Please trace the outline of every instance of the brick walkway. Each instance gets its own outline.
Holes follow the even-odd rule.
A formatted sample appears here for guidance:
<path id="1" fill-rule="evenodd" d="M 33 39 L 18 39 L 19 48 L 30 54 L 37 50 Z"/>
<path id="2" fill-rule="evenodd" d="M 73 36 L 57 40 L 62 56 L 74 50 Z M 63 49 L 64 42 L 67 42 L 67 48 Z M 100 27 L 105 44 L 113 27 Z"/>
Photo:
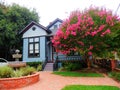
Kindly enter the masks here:
<path id="1" fill-rule="evenodd" d="M 107 77 L 98 77 L 100 78 L 96 77 L 65 77 L 57 75 L 51 74 L 51 72 L 40 72 L 40 81 L 32 85 L 27 86 L 23 88 L 15 89 L 16 90 L 61 90 L 64 86 L 69 85 L 75 84 L 79 85 L 77 84 L 84 85 L 105 85 L 116 86 L 120 87 L 120 83 L 118 83 L 112 79 Z"/>

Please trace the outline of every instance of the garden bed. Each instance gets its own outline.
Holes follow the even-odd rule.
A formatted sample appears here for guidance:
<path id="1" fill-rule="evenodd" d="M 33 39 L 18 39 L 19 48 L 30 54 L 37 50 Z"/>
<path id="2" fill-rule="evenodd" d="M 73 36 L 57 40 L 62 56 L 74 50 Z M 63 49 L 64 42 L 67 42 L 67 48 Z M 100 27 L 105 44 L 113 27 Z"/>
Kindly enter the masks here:
<path id="1" fill-rule="evenodd" d="M 6 89 L 17 88 L 23 87 L 37 82 L 39 81 L 39 73 L 37 73 L 30 75 L 21 77 L 13 78 L 1 78 L 0 81 L 0 90 L 2 89 Z"/>

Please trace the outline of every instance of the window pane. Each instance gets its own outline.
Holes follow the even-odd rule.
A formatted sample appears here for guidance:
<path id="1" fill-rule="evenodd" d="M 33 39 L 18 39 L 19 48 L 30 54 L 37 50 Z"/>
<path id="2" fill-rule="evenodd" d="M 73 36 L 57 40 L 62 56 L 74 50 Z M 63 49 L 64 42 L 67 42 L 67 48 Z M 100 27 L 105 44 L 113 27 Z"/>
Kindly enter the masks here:
<path id="1" fill-rule="evenodd" d="M 35 53 L 35 56 L 39 56 L 39 53 Z"/>
<path id="2" fill-rule="evenodd" d="M 30 52 L 31 53 L 33 53 L 32 49 Z"/>
<path id="3" fill-rule="evenodd" d="M 33 44 L 28 44 L 30 45 L 29 48 L 31 50 L 33 50 Z"/>
<path id="4" fill-rule="evenodd" d="M 54 29 L 58 28 L 57 27 L 57 25 L 54 25 Z"/>
<path id="5" fill-rule="evenodd" d="M 29 42 L 33 42 L 33 38 L 29 38 Z"/>
<path id="6" fill-rule="evenodd" d="M 39 50 L 35 50 L 35 53 L 39 53 Z"/>
<path id="7" fill-rule="evenodd" d="M 39 43 L 35 43 L 35 49 L 39 49 Z"/>
<path id="8" fill-rule="evenodd" d="M 39 38 L 35 38 L 35 42 L 39 42 Z"/>
<path id="9" fill-rule="evenodd" d="M 34 55 L 35 54 L 31 53 L 30 52 L 29 57 L 33 57 Z"/>

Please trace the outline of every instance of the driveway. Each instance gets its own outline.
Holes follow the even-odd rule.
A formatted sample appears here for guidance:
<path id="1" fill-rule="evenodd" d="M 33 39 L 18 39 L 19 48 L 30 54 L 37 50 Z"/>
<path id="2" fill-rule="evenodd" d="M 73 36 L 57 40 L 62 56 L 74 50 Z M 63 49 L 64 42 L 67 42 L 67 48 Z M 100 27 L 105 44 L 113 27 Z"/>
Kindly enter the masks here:
<path id="1" fill-rule="evenodd" d="M 105 85 L 116 86 L 120 88 L 120 83 L 119 83 L 108 77 L 107 76 L 103 77 L 65 77 L 57 75 L 52 74 L 52 72 L 46 72 L 48 71 L 44 72 L 45 71 L 41 72 L 40 73 L 40 81 L 32 85 L 27 86 L 22 88 L 16 89 L 14 90 L 61 90 L 64 86 L 69 85 L 73 85 L 71 84 L 75 85 L 79 85 L 77 84 L 84 85 Z"/>

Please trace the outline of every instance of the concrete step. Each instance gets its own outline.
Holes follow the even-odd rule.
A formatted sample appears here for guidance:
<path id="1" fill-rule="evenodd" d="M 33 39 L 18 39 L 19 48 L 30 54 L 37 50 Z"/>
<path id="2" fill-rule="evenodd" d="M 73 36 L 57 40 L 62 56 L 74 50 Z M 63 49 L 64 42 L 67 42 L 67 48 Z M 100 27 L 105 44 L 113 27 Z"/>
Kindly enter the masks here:
<path id="1" fill-rule="evenodd" d="M 44 69 L 44 71 L 53 71 L 53 63 L 47 63 Z"/>

